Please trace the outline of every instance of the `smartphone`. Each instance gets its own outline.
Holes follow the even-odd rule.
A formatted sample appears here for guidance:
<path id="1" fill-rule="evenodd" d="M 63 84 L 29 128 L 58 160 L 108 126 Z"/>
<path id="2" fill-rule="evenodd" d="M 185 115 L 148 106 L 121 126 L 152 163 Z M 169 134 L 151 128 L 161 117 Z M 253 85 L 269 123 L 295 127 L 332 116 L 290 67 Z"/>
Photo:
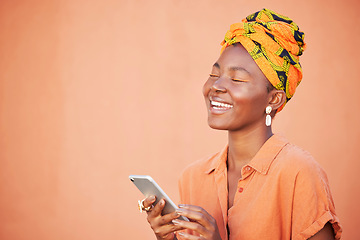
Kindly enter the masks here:
<path id="1" fill-rule="evenodd" d="M 130 175 L 129 178 L 143 194 L 146 198 L 152 195 L 156 196 L 156 201 L 152 204 L 155 205 L 162 199 L 165 199 L 166 204 L 162 212 L 162 216 L 163 215 L 173 212 L 178 208 L 173 202 L 160 187 L 153 179 L 151 176 L 145 175 Z M 180 216 L 179 219 L 187 221 L 189 221 L 189 219 L 183 216 Z"/>

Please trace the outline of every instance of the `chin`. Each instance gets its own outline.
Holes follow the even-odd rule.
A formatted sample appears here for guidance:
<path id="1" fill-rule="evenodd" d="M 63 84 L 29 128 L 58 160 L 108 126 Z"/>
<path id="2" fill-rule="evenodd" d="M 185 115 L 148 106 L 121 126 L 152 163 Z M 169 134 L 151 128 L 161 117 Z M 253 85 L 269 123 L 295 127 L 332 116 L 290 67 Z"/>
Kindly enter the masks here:
<path id="1" fill-rule="evenodd" d="M 212 121 L 208 121 L 208 124 L 210 128 L 218 130 L 228 130 L 228 127 L 226 126 L 224 126 L 224 124 L 217 123 Z"/>

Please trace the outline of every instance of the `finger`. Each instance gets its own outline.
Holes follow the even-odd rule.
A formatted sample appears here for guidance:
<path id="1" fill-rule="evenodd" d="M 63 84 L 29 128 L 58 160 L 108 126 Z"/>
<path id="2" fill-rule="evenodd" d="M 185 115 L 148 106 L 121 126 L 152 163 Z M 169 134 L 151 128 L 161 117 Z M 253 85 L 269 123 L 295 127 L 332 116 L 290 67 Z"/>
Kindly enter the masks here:
<path id="1" fill-rule="evenodd" d="M 196 240 L 204 240 L 206 239 L 201 236 L 198 236 L 192 235 L 188 233 L 184 232 L 179 232 L 178 234 L 183 238 L 181 239 Z"/>
<path id="2" fill-rule="evenodd" d="M 161 200 L 148 214 L 148 215 L 147 219 L 151 226 L 154 230 L 157 229 L 162 226 L 170 224 L 173 229 L 174 230 L 178 230 L 182 228 L 178 227 L 178 226 L 174 228 L 174 226 L 171 221 L 174 219 L 178 218 L 180 215 L 179 213 L 175 212 L 170 213 L 163 216 L 162 217 L 161 213 L 164 206 L 161 205 L 165 205 L 165 201 L 163 200 Z"/>
<path id="3" fill-rule="evenodd" d="M 180 226 L 177 226 L 171 223 L 173 222 L 170 222 L 180 216 L 175 212 L 162 216 L 157 215 L 152 217 L 150 213 L 149 214 L 147 218 L 148 221 L 155 234 L 162 239 L 173 239 L 173 232 L 178 231 L 184 229 Z"/>
<path id="4" fill-rule="evenodd" d="M 171 221 L 178 218 L 180 215 L 180 214 L 176 212 L 171 212 L 173 213 L 170 213 L 160 217 L 158 220 L 159 225 L 172 224 L 172 222 Z"/>
<path id="5" fill-rule="evenodd" d="M 177 231 L 179 231 L 183 229 L 181 226 L 178 226 L 171 223 L 164 225 L 153 228 L 154 233 L 158 236 L 163 237 L 161 238 L 166 238 L 173 233 Z"/>
<path id="6" fill-rule="evenodd" d="M 177 226 L 181 227 L 185 229 L 189 229 L 194 231 L 203 236 L 205 236 L 209 235 L 209 230 L 205 228 L 205 227 L 200 224 L 196 222 L 192 222 L 180 220 L 179 219 L 175 219 L 171 221 L 176 226 Z"/>
<path id="7" fill-rule="evenodd" d="M 156 198 L 155 196 L 150 196 L 146 198 L 145 198 L 143 202 L 143 204 L 145 208 L 149 207 L 155 202 Z"/>
<path id="8" fill-rule="evenodd" d="M 166 200 L 162 199 L 151 209 L 152 210 L 148 212 L 148 217 L 160 217 L 161 215 L 161 213 L 165 205 L 165 201 Z"/>
<path id="9" fill-rule="evenodd" d="M 213 218 L 206 210 L 199 206 L 193 205 L 184 204 L 180 204 L 179 207 L 181 209 L 185 209 L 196 212 L 200 213 L 207 217 L 209 220 Z"/>
<path id="10" fill-rule="evenodd" d="M 207 227 L 212 224 L 216 223 L 215 219 L 205 210 L 201 207 L 193 205 L 186 205 L 182 204 L 178 206 L 180 207 L 177 211 L 179 214 L 187 217 L 193 220 L 197 221 Z"/>
<path id="11" fill-rule="evenodd" d="M 173 240 L 175 235 L 172 231 L 171 233 L 168 234 L 163 237 L 163 239 L 168 240 Z"/>

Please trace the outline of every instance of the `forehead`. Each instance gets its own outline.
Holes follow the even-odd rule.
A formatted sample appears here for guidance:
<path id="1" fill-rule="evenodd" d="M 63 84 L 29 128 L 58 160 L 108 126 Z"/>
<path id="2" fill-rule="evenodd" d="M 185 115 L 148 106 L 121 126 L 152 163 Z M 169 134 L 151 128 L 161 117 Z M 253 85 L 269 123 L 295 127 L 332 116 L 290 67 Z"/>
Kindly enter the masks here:
<path id="1" fill-rule="evenodd" d="M 251 75 L 255 77 L 265 77 L 261 70 L 258 66 L 254 60 L 247 51 L 241 44 L 237 44 L 235 45 L 231 45 L 226 48 L 222 53 L 217 61 L 214 65 L 214 67 L 216 67 L 223 71 L 232 71 L 236 70 L 241 71 L 245 71 L 249 73 Z"/>

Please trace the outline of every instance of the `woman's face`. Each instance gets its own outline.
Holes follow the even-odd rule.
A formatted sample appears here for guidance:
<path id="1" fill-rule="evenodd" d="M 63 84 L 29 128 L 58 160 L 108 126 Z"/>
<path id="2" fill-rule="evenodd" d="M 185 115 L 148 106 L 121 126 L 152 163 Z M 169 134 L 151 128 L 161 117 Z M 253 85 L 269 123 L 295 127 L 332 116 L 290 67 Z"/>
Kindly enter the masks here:
<path id="1" fill-rule="evenodd" d="M 208 123 L 210 127 L 217 129 L 235 131 L 254 127 L 258 126 L 265 127 L 265 109 L 271 100 L 271 96 L 267 89 L 268 81 L 260 69 L 244 47 L 239 44 L 227 47 L 213 66 L 210 76 L 204 85 L 203 91 L 208 111 Z"/>

